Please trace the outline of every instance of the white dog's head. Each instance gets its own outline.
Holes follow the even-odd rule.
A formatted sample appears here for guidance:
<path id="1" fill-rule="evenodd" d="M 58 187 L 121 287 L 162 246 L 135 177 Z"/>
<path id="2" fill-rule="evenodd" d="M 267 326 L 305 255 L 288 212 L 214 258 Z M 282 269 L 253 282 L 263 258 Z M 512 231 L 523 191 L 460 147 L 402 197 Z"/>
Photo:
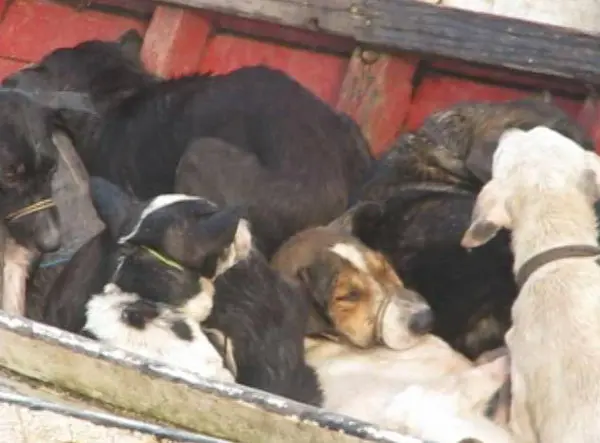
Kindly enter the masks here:
<path id="1" fill-rule="evenodd" d="M 471 224 L 463 237 L 462 245 L 470 249 L 486 243 L 494 237 L 501 228 L 512 229 L 515 215 L 524 204 L 524 200 L 549 192 L 555 193 L 570 192 L 574 189 L 580 190 L 593 204 L 600 196 L 600 157 L 594 152 L 586 151 L 572 140 L 553 130 L 543 126 L 539 126 L 529 130 L 511 129 L 504 132 L 499 141 L 498 147 L 493 156 L 492 179 L 483 187 L 478 196 L 473 211 Z"/>

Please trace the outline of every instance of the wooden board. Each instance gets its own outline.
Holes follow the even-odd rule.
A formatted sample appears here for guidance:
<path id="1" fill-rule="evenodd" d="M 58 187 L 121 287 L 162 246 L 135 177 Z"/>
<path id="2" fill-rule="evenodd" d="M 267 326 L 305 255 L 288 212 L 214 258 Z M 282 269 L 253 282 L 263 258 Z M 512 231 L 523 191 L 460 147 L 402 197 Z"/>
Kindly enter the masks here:
<path id="1" fill-rule="evenodd" d="M 245 0 L 166 0 L 167 3 L 183 5 L 264 20 L 300 28 L 319 31 L 352 38 L 361 43 L 384 47 L 394 50 L 415 52 L 429 56 L 443 57 L 578 80 L 600 85 L 600 38 L 583 32 L 510 18 L 490 15 L 446 7 L 441 7 L 413 0 L 262 0 L 258 3 Z"/>
<path id="2" fill-rule="evenodd" d="M 363 442 L 400 443 L 419 443 L 419 440 L 403 436 L 397 433 L 380 429 L 373 425 L 302 404 L 258 390 L 232 384 L 213 381 L 135 355 L 61 330 L 0 312 L 0 368 L 114 408 L 128 412 L 144 421 L 164 424 L 209 436 L 244 443 L 358 443 Z"/>

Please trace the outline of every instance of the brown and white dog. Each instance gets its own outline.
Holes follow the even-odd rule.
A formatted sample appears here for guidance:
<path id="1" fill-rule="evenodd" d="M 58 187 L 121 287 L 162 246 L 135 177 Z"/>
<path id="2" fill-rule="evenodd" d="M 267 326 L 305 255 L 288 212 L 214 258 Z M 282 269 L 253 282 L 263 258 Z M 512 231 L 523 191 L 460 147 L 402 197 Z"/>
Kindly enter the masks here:
<path id="1" fill-rule="evenodd" d="M 434 319 L 427 304 L 418 293 L 406 288 L 384 256 L 368 248 L 351 235 L 351 220 L 378 209 L 378 204 L 366 203 L 357 206 L 329 225 L 306 230 L 289 239 L 272 258 L 272 265 L 303 288 L 313 304 L 313 313 L 306 332 L 306 361 L 316 370 L 324 395 L 324 408 L 419 438 L 445 443 L 454 443 L 467 438 L 475 438 L 488 443 L 513 441 L 506 430 L 484 417 L 490 402 L 506 379 L 506 358 L 501 357 L 477 366 L 430 332 Z"/>

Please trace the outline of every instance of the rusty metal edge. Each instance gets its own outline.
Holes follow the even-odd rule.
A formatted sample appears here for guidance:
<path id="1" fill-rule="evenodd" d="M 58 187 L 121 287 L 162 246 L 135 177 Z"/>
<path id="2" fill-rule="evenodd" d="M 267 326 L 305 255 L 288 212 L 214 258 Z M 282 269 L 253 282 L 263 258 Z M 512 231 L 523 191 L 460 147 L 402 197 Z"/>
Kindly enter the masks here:
<path id="1" fill-rule="evenodd" d="M 0 392 L 0 402 L 8 404 L 22 406 L 32 410 L 53 412 L 61 415 L 75 418 L 87 421 L 97 425 L 122 429 L 153 435 L 162 438 L 189 443 L 229 443 L 229 440 L 224 440 L 163 426 L 157 425 L 123 417 L 108 413 L 77 409 L 66 405 L 47 401 L 30 396 L 6 392 Z"/>
<path id="2" fill-rule="evenodd" d="M 98 342 L 49 326 L 24 318 L 0 312 L 0 328 L 23 337 L 41 341 L 84 356 L 105 361 L 111 364 L 135 370 L 151 377 L 185 385 L 192 389 L 211 395 L 242 403 L 282 417 L 294 416 L 300 421 L 312 424 L 329 431 L 338 432 L 367 441 L 386 443 L 431 443 L 378 427 L 372 424 L 303 404 L 250 387 L 210 380 L 185 371 L 162 364 L 125 351 L 109 345 Z"/>

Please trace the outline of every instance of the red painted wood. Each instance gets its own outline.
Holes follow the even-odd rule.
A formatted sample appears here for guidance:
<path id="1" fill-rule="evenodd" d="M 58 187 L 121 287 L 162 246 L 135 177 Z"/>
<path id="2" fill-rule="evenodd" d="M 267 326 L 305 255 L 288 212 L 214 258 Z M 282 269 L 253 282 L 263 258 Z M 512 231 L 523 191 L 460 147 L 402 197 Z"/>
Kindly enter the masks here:
<path id="1" fill-rule="evenodd" d="M 78 12 L 71 8 L 41 0 L 15 0 L 9 7 L 0 25 L 0 56 L 27 61 L 36 61 L 48 52 L 60 47 L 70 47 L 82 41 L 93 38 L 106 39 L 115 39 L 125 31 L 132 28 L 144 31 L 146 24 L 136 19 L 92 11 L 86 11 Z"/>
<path id="2" fill-rule="evenodd" d="M 452 75 L 454 73 L 461 74 L 492 82 L 501 84 L 516 85 L 544 90 L 544 89 L 560 91 L 571 93 L 581 93 L 586 91 L 583 84 L 553 77 L 545 75 L 519 72 L 507 69 L 493 68 L 472 64 L 467 64 L 463 62 L 444 60 L 435 60 L 430 63 L 431 68 L 444 70 L 446 74 Z"/>
<path id="3" fill-rule="evenodd" d="M 348 62 L 344 57 L 308 51 L 236 36 L 221 34 L 210 40 L 205 54 L 199 66 L 200 72 L 226 73 L 242 66 L 265 65 L 282 70 L 292 76 L 300 83 L 330 104 L 334 104 L 337 98 L 343 76 Z"/>
<path id="4" fill-rule="evenodd" d="M 158 6 L 155 11 L 149 26 L 146 32 L 142 52 L 142 58 L 147 68 L 156 74 L 167 77 L 178 76 L 195 72 L 203 56 L 206 44 L 212 32 L 212 25 L 209 19 L 198 12 L 166 6 Z"/>
<path id="5" fill-rule="evenodd" d="M 473 100 L 481 100 L 502 101 L 526 97 L 532 95 L 530 91 L 485 84 L 446 76 L 434 75 L 426 75 L 415 92 L 410 108 L 408 118 L 405 125 L 405 129 L 412 130 L 418 127 L 428 115 L 433 112 L 447 108 L 459 102 Z M 581 107 L 581 103 L 558 97 L 555 98 L 556 103 L 573 116 L 577 117 Z"/>
<path id="6" fill-rule="evenodd" d="M 10 59 L 0 58 L 0 81 L 9 75 L 17 71 L 23 67 L 27 64 L 26 62 L 16 61 Z"/>
<path id="7" fill-rule="evenodd" d="M 377 155 L 385 151 L 397 136 L 406 117 L 410 104 L 412 92 L 412 80 L 417 62 L 415 58 L 382 55 L 375 61 L 371 63 L 363 61 L 360 50 L 356 50 L 351 59 L 341 90 L 337 108 L 347 113 L 355 119 L 361 127 L 365 136 L 370 142 L 373 153 Z"/>

